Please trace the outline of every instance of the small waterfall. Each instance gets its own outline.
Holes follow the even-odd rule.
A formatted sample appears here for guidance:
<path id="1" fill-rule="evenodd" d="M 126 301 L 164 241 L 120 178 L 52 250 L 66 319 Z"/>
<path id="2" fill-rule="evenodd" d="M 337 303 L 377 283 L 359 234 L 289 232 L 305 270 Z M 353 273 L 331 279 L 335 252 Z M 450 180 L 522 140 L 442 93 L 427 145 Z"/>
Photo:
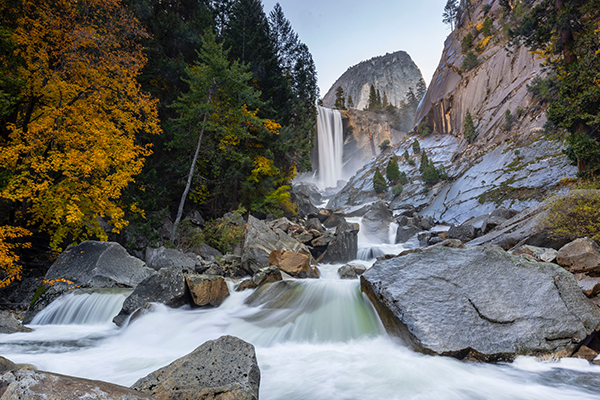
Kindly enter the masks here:
<path id="1" fill-rule="evenodd" d="M 317 140 L 318 146 L 318 168 L 320 185 L 322 189 L 329 187 L 336 187 L 338 182 L 342 177 L 343 139 L 343 130 L 341 114 L 338 110 L 333 110 L 318 106 Z"/>
<path id="2" fill-rule="evenodd" d="M 112 324 L 112 320 L 119 312 L 126 298 L 132 290 L 126 290 L 118 289 L 105 292 L 77 292 L 65 294 L 54 301 L 48 306 L 33 318 L 31 325 L 67 325 L 71 324 L 86 325 Z"/>

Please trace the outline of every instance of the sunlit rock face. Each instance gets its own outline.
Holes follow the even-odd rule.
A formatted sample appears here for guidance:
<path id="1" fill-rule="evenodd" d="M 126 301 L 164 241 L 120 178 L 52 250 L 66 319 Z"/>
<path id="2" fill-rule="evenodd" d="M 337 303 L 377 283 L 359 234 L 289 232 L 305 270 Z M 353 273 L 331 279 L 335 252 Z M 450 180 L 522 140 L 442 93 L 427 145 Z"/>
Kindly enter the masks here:
<path id="1" fill-rule="evenodd" d="M 421 72 L 406 51 L 398 51 L 393 53 L 373 58 L 351 67 L 334 83 L 323 99 L 324 107 L 334 108 L 337 88 L 342 86 L 346 99 L 351 95 L 355 109 L 362 110 L 367 108 L 371 84 L 380 92 L 382 99 L 385 92 L 389 103 L 397 106 L 405 99 L 409 88 L 416 89 L 417 82 L 422 78 Z"/>

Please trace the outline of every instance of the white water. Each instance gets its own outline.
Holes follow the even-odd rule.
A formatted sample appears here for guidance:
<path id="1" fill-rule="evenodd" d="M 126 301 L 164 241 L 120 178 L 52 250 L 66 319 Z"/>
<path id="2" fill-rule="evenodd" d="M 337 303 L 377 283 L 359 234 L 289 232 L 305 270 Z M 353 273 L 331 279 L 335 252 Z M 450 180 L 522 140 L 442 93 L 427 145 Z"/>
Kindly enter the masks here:
<path id="1" fill-rule="evenodd" d="M 338 180 L 342 179 L 343 141 L 343 130 L 341 114 L 338 110 L 333 110 L 318 106 L 317 132 L 319 185 L 322 190 L 328 187 L 336 187 Z"/>
<path id="2" fill-rule="evenodd" d="M 555 363 L 541 362 L 526 356 L 509 365 L 491 365 L 463 362 L 454 359 L 417 354 L 386 334 L 371 305 L 360 291 L 358 281 L 338 280 L 336 270 L 340 265 L 320 265 L 323 277 L 319 280 L 295 280 L 279 283 L 284 289 L 280 295 L 259 297 L 251 306 L 244 303 L 253 291 L 235 292 L 217 309 L 170 309 L 161 305 L 121 329 L 108 322 L 101 325 L 82 324 L 58 325 L 31 325 L 35 332 L 0 335 L 0 354 L 15 362 L 33 364 L 42 370 L 114 382 L 128 386 L 147 374 L 190 352 L 204 342 L 228 333 L 254 343 L 261 372 L 260 399 L 265 400 L 396 399 L 433 400 L 448 399 L 565 400 L 600 399 L 600 367 L 589 365 L 587 361 L 567 359 Z M 61 299 L 64 308 L 80 299 Z"/>

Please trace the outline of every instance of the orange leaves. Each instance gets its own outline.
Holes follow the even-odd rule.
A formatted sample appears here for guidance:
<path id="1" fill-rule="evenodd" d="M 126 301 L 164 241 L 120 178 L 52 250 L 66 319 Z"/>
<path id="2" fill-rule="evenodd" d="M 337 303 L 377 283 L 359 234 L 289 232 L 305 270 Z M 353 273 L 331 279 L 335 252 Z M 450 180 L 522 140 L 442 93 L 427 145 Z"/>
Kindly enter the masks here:
<path id="1" fill-rule="evenodd" d="M 51 246 L 56 250 L 66 238 L 73 241 L 92 237 L 107 238 L 98 217 L 108 220 L 115 232 L 125 226 L 124 213 L 117 202 L 122 192 L 141 170 L 146 156 L 150 154 L 149 146 L 138 145 L 135 138 L 143 133 L 158 134 L 160 130 L 155 100 L 142 92 L 136 78 L 146 61 L 137 40 L 147 35 L 139 28 L 136 20 L 129 16 L 118 0 L 84 0 L 75 2 L 68 0 L 20 0 L 24 11 L 17 19 L 13 37 L 18 46 L 15 54 L 25 61 L 18 74 L 28 83 L 22 94 L 24 107 L 19 108 L 16 122 L 8 126 L 8 142 L 0 144 L 0 165 L 12 171 L 13 175 L 0 196 L 11 201 L 29 204 L 30 219 L 52 234 Z"/>
<path id="2" fill-rule="evenodd" d="M 5 287 L 15 280 L 21 280 L 22 265 L 17 264 L 19 257 L 14 253 L 14 249 L 18 247 L 14 242 L 14 240 L 31 235 L 29 231 L 20 227 L 0 226 L 0 272 L 3 275 L 0 280 L 0 288 Z M 26 248 L 30 247 L 30 243 L 23 243 L 19 245 L 22 248 Z"/>

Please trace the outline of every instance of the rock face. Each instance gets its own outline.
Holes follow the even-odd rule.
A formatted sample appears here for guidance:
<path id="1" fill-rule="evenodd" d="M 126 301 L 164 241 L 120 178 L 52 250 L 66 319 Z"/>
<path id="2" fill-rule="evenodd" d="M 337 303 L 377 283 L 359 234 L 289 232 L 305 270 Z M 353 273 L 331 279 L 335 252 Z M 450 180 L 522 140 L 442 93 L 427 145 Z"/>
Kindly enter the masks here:
<path id="1" fill-rule="evenodd" d="M 166 267 L 177 267 L 192 271 L 196 268 L 196 257 L 184 253 L 180 250 L 176 249 L 168 249 L 162 246 L 158 248 L 153 248 L 147 247 L 145 257 L 147 266 L 155 270 L 159 270 Z"/>
<path id="2" fill-rule="evenodd" d="M 388 331 L 402 338 L 417 350 L 429 354 L 437 354 L 491 362 L 513 359 L 516 355 L 569 356 L 586 337 L 596 329 L 600 322 L 600 310 L 582 294 L 572 275 L 554 264 L 532 262 L 524 258 L 511 255 L 499 249 L 480 248 L 457 249 L 437 247 L 430 250 L 376 262 L 374 266 L 361 276 L 361 287 L 374 304 Z"/>
<path id="3" fill-rule="evenodd" d="M 385 93 L 390 103 L 398 107 L 405 99 L 409 88 L 415 89 L 422 75 L 419 69 L 407 53 L 402 50 L 394 53 L 372 58 L 348 69 L 332 86 L 323 99 L 324 107 L 334 108 L 335 98 L 335 92 L 338 87 L 342 87 L 346 96 L 351 95 L 356 109 L 363 110 L 368 104 L 369 93 L 371 85 L 380 92 L 381 96 Z"/>
<path id="4" fill-rule="evenodd" d="M 32 330 L 22 325 L 20 321 L 10 312 L 1 310 L 0 313 L 0 333 L 5 334 L 15 333 L 20 332 L 31 332 Z"/>
<path id="5" fill-rule="evenodd" d="M 132 388 L 138 391 L 147 393 L 159 400 L 184 399 L 215 399 L 258 400 L 260 379 L 260 372 L 257 362 L 254 347 L 250 344 L 232 336 L 224 336 L 216 340 L 206 342 L 191 353 L 185 356 L 137 381 Z"/>
<path id="6" fill-rule="evenodd" d="M 185 282 L 185 278 L 180 268 L 171 267 L 162 269 L 141 282 L 136 288 L 126 299 L 119 314 L 112 321 L 119 326 L 123 325 L 129 315 L 130 315 L 137 309 L 142 307 L 146 304 L 152 302 L 159 302 L 171 307 L 179 307 L 188 303 L 188 298 L 189 294 Z"/>
<path id="7" fill-rule="evenodd" d="M 219 276 L 203 275 L 188 275 L 184 278 L 189 289 L 194 305 L 199 306 L 209 306 L 217 307 L 222 304 L 225 299 L 229 296 L 229 290 L 223 277 Z"/>
<path id="8" fill-rule="evenodd" d="M 49 400 L 81 399 L 98 400 L 150 400 L 154 397 L 125 387 L 105 382 L 61 375 L 47 372 L 24 369 L 20 369 L 0 375 L 0 392 L 2 400 L 40 399 Z"/>
<path id="9" fill-rule="evenodd" d="M 143 280 L 154 273 L 150 268 L 146 267 L 144 262 L 134 257 L 130 256 L 120 244 L 112 242 L 86 241 L 78 245 L 70 247 L 60 255 L 48 271 L 45 277 L 46 281 L 63 278 L 73 282 L 78 285 L 90 285 L 94 287 L 112 287 L 121 286 L 134 287 Z"/>

